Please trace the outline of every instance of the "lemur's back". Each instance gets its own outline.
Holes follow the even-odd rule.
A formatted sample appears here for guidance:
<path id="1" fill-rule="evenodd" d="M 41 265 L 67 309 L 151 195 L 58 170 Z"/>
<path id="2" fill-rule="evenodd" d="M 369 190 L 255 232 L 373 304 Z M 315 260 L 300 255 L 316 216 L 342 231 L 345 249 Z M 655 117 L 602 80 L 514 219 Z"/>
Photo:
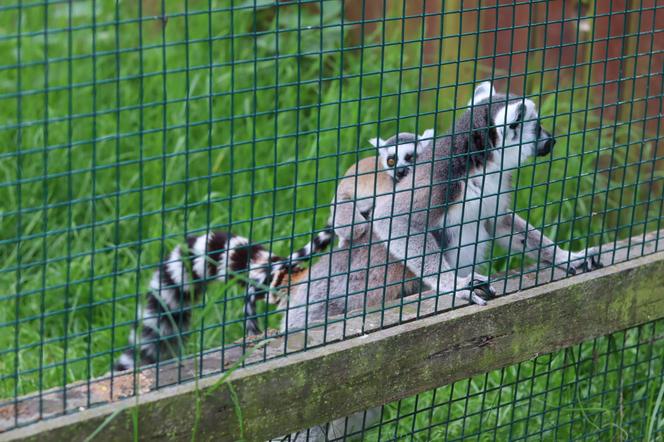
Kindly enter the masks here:
<path id="1" fill-rule="evenodd" d="M 419 282 L 411 279 L 415 276 L 399 262 L 390 262 L 385 245 L 378 242 L 370 230 L 352 238 L 352 249 L 341 247 L 324 256 L 308 270 L 292 275 L 290 279 L 290 296 L 283 298 L 285 303 L 288 299 L 287 329 L 304 328 L 308 321 L 320 321 L 327 315 L 333 315 L 360 308 L 365 305 L 374 306 L 386 301 L 397 299 L 405 293 L 416 293 L 419 289 Z M 338 189 L 336 196 L 337 201 L 349 201 L 345 204 L 355 204 L 359 212 L 369 212 L 369 219 L 375 203 L 375 195 L 390 194 L 394 189 L 394 181 L 388 174 L 377 170 L 378 164 L 377 156 L 363 159 L 348 169 Z M 330 302 L 315 302 L 328 300 Z"/>
<path id="2" fill-rule="evenodd" d="M 385 245 L 377 242 L 375 238 L 372 244 L 353 244 L 352 253 L 349 257 L 349 249 L 336 249 L 325 255 L 308 270 L 293 275 L 290 281 L 290 297 L 284 298 L 288 299 L 287 330 L 305 327 L 308 322 L 321 320 L 327 316 L 340 314 L 344 312 L 378 305 L 382 303 L 397 299 L 404 295 L 416 293 L 420 290 L 420 284 L 412 273 L 401 263 L 389 257 Z M 281 325 L 284 330 L 285 320 Z"/>
<path id="3" fill-rule="evenodd" d="M 360 212 L 365 212 L 372 209 L 375 203 L 375 195 L 388 192 L 393 190 L 393 180 L 389 175 L 379 170 L 378 156 L 365 158 L 349 167 L 339 185 L 336 195 L 336 201 L 355 201 Z"/>

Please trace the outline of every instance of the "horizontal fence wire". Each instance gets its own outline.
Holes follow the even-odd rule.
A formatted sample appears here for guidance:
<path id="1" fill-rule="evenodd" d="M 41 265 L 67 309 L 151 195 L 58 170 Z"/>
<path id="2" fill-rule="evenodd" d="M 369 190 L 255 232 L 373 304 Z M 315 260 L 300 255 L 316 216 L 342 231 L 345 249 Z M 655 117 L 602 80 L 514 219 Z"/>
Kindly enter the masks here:
<path id="1" fill-rule="evenodd" d="M 109 400 L 127 396 L 126 373 L 139 380 L 144 366 L 158 367 L 215 356 L 218 365 L 205 371 L 210 376 L 372 331 L 403 321 L 468 304 L 466 284 L 476 285 L 474 303 L 489 297 L 480 279 L 484 274 L 501 295 L 662 250 L 664 152 L 661 135 L 664 73 L 664 4 L 660 1 L 547 1 L 331 0 L 273 2 L 260 0 L 14 1 L 0 6 L 0 223 L 0 423 L 1 432 L 67 412 L 71 384 L 86 385 L 87 407 L 100 403 L 91 392 L 97 378 L 109 380 Z M 548 435 L 549 421 L 536 412 L 553 377 L 558 401 L 567 400 L 565 435 L 606 431 L 642 437 L 645 426 L 630 421 L 645 409 L 645 403 L 620 397 L 621 422 L 616 423 L 614 359 L 658 354 L 660 321 L 486 376 L 445 387 L 435 392 L 386 406 L 370 438 L 427 437 L 451 430 L 450 438 L 478 437 L 483 422 L 491 421 L 494 437 Z M 154 389 L 192 380 L 179 371 L 175 376 L 155 380 Z M 649 386 L 661 381 L 660 370 L 637 375 Z M 439 154 L 447 142 L 478 147 Z M 62 395 L 58 413 L 48 408 L 53 391 Z M 592 365 L 592 375 L 578 376 L 579 360 Z M 389 141 L 400 132 L 417 138 L 409 143 Z M 36 398 L 40 405 L 27 416 L 21 411 Z M 421 263 L 437 257 L 440 266 L 433 271 Z M 519 376 L 527 376 L 530 393 L 521 389 Z M 347 170 L 364 158 L 368 169 Z M 597 387 L 594 376 L 612 381 Z M 489 108 L 483 123 L 481 98 Z M 346 326 L 351 320 L 363 322 L 360 328 Z M 283 346 L 268 351 L 274 339 Z"/>

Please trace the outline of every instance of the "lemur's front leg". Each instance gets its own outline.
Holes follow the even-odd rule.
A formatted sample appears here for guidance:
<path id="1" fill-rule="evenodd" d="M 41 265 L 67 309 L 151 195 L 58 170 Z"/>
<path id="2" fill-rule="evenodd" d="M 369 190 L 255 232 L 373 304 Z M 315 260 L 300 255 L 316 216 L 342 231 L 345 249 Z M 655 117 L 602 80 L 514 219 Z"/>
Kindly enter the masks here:
<path id="1" fill-rule="evenodd" d="M 522 251 L 532 259 L 540 259 L 568 273 L 573 275 L 580 271 L 590 271 L 602 267 L 597 251 L 591 248 L 578 252 L 568 251 L 559 247 L 550 239 L 515 213 L 510 213 L 500 217 L 496 222 L 494 236 L 498 243 L 509 250 Z"/>
<path id="2" fill-rule="evenodd" d="M 374 226 L 374 240 L 378 239 L 382 241 L 392 256 L 402 261 L 414 274 L 419 276 L 426 285 L 440 293 L 448 293 L 453 292 L 461 299 L 465 299 L 480 305 L 485 305 L 486 301 L 480 294 L 490 297 L 495 296 L 495 289 L 489 284 L 487 276 L 472 273 L 465 277 L 455 277 L 455 269 L 449 265 L 432 233 L 428 232 L 410 232 L 410 214 L 396 215 L 391 217 L 383 215 L 387 210 L 375 213 Z M 388 201 L 383 206 L 391 206 Z"/>

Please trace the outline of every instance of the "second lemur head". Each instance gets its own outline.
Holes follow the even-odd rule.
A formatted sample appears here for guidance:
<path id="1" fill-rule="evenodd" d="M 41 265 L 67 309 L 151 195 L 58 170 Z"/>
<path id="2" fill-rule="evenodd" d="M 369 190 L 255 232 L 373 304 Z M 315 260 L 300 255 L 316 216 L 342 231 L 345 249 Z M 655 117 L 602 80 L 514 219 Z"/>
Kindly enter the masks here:
<path id="1" fill-rule="evenodd" d="M 469 150 L 481 151 L 481 157 L 496 163 L 503 170 L 517 167 L 532 156 L 544 156 L 550 154 L 555 144 L 555 138 L 541 126 L 536 104 L 528 98 L 505 94 L 496 92 L 489 81 L 480 84 L 475 90 L 473 96 L 468 104 L 471 108 L 460 118 L 457 130 L 465 130 L 469 135 Z"/>
<path id="2" fill-rule="evenodd" d="M 396 183 L 408 175 L 417 157 L 417 151 L 427 147 L 433 142 L 434 133 L 433 129 L 428 129 L 422 135 L 418 135 L 411 133 L 400 133 L 391 137 L 386 140 L 379 138 L 373 138 L 368 141 L 378 149 L 381 163 L 383 170 L 389 174 L 393 178 Z"/>

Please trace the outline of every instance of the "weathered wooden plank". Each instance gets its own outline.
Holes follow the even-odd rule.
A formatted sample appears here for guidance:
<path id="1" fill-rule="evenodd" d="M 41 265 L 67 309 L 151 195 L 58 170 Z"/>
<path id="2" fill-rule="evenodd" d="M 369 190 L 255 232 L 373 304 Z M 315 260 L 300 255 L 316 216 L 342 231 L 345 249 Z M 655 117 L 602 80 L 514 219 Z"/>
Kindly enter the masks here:
<path id="1" fill-rule="evenodd" d="M 451 297 L 439 297 L 429 292 L 406 298 L 377 311 L 367 313 L 359 311 L 351 312 L 345 317 L 332 317 L 325 326 L 320 325 L 308 331 L 306 338 L 301 334 L 289 334 L 287 342 L 283 337 L 275 337 L 276 331 L 269 333 L 274 338 L 270 341 L 248 341 L 246 345 L 266 344 L 258 351 L 251 353 L 251 349 L 242 345 L 230 346 L 207 352 L 202 356 L 193 355 L 177 364 L 173 361 L 161 362 L 158 371 L 153 368 L 144 368 L 137 379 L 131 374 L 108 376 L 70 384 L 63 388 L 56 388 L 45 391 L 38 395 L 28 395 L 0 408 L 0 431 L 73 412 L 133 396 L 135 384 L 140 394 L 192 380 L 201 375 L 206 376 L 218 374 L 222 368 L 229 368 L 243 357 L 245 364 L 258 363 L 279 357 L 308 348 L 358 336 L 384 328 L 448 310 L 453 307 Z M 625 261 L 630 258 L 664 250 L 664 230 L 602 245 L 602 262 L 608 265 Z M 566 273 L 541 266 L 539 270 L 524 269 L 523 274 L 491 275 L 499 295 L 507 294 L 567 277 Z M 198 360 L 202 363 L 199 368 L 193 363 Z M 457 300 L 457 306 L 466 304 Z"/>
<path id="2" fill-rule="evenodd" d="M 661 283 L 664 270 L 664 253 L 660 252 L 584 275 L 566 279 L 499 298 L 486 307 L 470 306 L 449 311 L 337 343 L 237 370 L 221 383 L 219 376 L 156 391 L 141 395 L 138 410 L 134 406 L 137 400 L 125 400 L 39 423 L 3 434 L 6 440 L 81 440 L 93 432 L 112 414 L 116 414 L 103 431 L 104 440 L 127 440 L 133 433 L 133 420 L 136 409 L 140 435 L 144 438 L 190 439 L 194 427 L 198 428 L 198 439 L 231 440 L 261 440 L 310 426 L 491 370 L 499 368 L 664 316 L 664 288 Z M 619 260 L 634 248 L 651 250 L 659 245 L 661 236 L 652 234 L 630 239 L 628 249 L 620 242 L 615 256 Z M 237 409 L 230 392 L 231 387 L 237 396 Z M 392 320 L 403 316 L 388 312 Z M 241 410 L 241 426 L 236 409 Z M 196 414 L 198 400 L 201 414 Z"/>

